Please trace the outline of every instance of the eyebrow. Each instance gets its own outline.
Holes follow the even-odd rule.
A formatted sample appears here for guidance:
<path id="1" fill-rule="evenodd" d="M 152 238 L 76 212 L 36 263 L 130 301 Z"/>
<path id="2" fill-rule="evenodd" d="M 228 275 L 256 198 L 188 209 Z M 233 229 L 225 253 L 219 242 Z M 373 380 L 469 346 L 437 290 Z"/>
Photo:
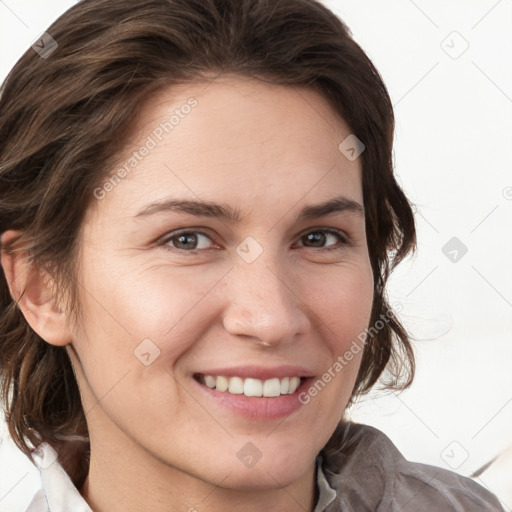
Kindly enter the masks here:
<path id="1" fill-rule="evenodd" d="M 183 213 L 199 217 L 206 217 L 217 218 L 227 222 L 236 224 L 243 220 L 240 210 L 233 208 L 227 204 L 198 200 L 185 200 L 170 199 L 148 204 L 134 217 L 136 218 L 145 217 L 164 212 L 174 212 Z M 364 217 L 365 211 L 363 206 L 359 203 L 353 200 L 343 196 L 339 196 L 322 203 L 304 206 L 295 221 L 299 222 L 338 213 L 352 212 Z"/>

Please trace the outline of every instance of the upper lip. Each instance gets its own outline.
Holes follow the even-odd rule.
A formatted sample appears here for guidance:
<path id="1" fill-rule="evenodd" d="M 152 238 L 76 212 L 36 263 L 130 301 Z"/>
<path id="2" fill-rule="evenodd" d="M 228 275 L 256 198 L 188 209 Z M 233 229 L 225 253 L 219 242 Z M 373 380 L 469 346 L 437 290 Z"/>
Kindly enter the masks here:
<path id="1" fill-rule="evenodd" d="M 203 375 L 233 377 L 235 376 L 243 378 L 253 378 L 261 380 L 265 380 L 273 378 L 277 378 L 281 379 L 287 377 L 310 377 L 314 376 L 313 372 L 307 368 L 302 366 L 284 365 L 273 367 L 267 367 L 252 365 L 245 365 L 247 366 L 242 366 L 219 368 L 210 369 L 199 372 L 196 372 Z"/>

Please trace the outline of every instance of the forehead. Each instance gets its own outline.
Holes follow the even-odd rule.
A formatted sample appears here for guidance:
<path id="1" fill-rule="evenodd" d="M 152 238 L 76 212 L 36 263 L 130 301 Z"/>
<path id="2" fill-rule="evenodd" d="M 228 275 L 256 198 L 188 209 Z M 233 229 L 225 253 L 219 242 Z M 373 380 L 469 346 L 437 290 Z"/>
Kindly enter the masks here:
<path id="1" fill-rule="evenodd" d="M 351 199 L 362 202 L 361 171 L 360 159 L 350 161 L 337 148 L 351 132 L 349 126 L 331 107 L 324 97 L 310 88 L 275 84 L 252 78 L 229 75 L 209 81 L 175 85 L 160 91 L 147 102 L 130 136 L 126 150 L 120 157 L 110 176 L 123 169 L 122 176 L 110 189 L 101 206 L 124 209 L 140 204 L 145 199 L 157 200 L 171 194 L 183 197 L 257 204 L 264 208 L 273 202 L 299 203 L 320 201 L 342 193 Z"/>

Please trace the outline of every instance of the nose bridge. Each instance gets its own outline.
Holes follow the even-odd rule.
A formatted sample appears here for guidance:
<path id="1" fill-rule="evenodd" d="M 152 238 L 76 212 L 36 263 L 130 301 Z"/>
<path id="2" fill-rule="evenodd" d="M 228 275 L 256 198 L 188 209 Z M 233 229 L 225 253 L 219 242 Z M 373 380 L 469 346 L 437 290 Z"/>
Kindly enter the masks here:
<path id="1" fill-rule="evenodd" d="M 234 268 L 229 277 L 228 294 L 228 307 L 224 317 L 224 327 L 230 334 L 251 336 L 257 339 L 261 344 L 272 345 L 288 342 L 307 328 L 307 317 L 295 292 L 289 273 L 284 270 L 282 260 L 270 249 L 258 248 L 254 240 L 249 240 L 246 247 L 243 241 L 237 249 L 237 254 L 234 260 Z"/>

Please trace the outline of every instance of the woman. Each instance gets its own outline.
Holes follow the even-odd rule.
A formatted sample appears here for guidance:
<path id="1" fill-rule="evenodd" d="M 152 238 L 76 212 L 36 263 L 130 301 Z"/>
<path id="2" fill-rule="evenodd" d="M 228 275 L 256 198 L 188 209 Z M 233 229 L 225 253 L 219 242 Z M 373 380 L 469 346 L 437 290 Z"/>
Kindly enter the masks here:
<path id="1" fill-rule="evenodd" d="M 2 268 L 0 360 L 6 416 L 11 436 L 40 469 L 42 486 L 27 511 L 245 511 L 502 510 L 497 499 L 473 481 L 446 470 L 406 461 L 383 432 L 343 419 L 348 404 L 371 389 L 386 368 L 393 377 L 387 385 L 397 390 L 411 385 L 415 363 L 409 338 L 386 298 L 385 287 L 390 271 L 415 248 L 415 228 L 411 205 L 396 182 L 392 167 L 393 112 L 388 94 L 377 71 L 340 20 L 318 2 L 310 0 L 84 0 L 62 15 L 19 61 L 3 85 L 0 101 L 0 221 Z"/>

